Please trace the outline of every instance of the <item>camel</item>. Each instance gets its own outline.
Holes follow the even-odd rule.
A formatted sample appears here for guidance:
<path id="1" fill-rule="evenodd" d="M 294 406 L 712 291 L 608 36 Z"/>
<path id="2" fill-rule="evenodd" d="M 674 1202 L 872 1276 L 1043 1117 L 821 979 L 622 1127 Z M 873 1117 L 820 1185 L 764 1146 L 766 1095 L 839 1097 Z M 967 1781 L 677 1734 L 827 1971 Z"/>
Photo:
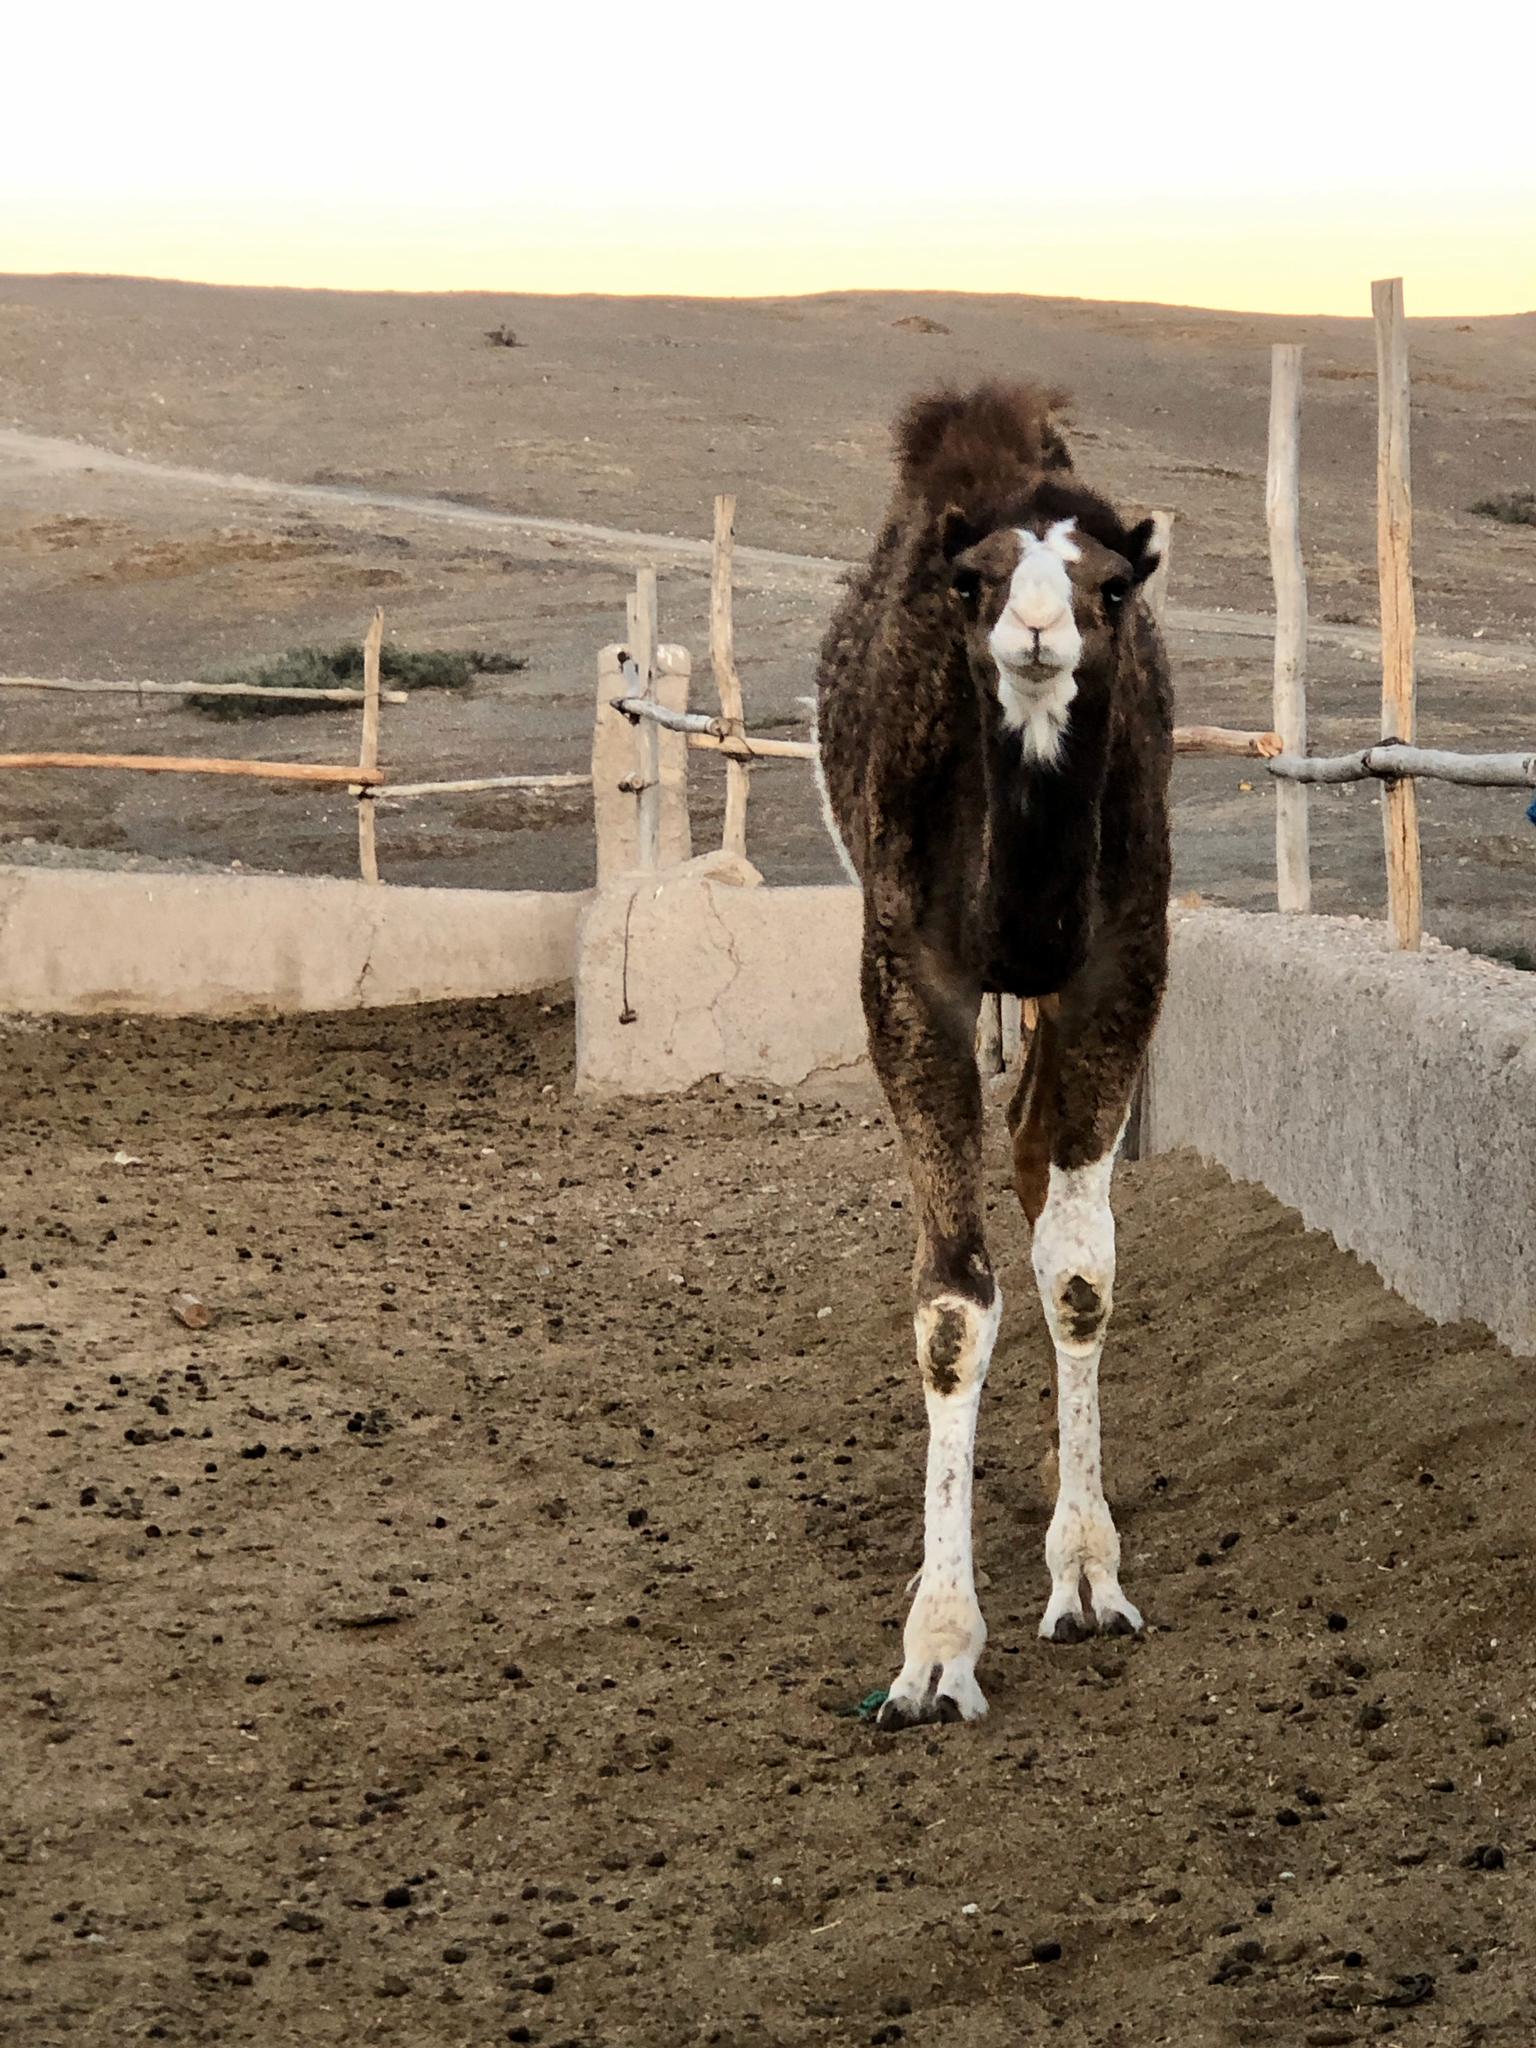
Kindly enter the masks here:
<path id="1" fill-rule="evenodd" d="M 897 480 L 889 515 L 866 564 L 853 571 L 821 649 L 817 699 L 820 775 L 829 828 L 864 893 L 861 985 L 871 1058 L 899 1131 L 917 1208 L 914 1328 L 929 1425 L 923 1561 L 905 1628 L 903 1662 L 877 1718 L 884 1729 L 985 1714 L 975 1667 L 987 1639 L 972 1564 L 972 1467 L 977 1415 L 1003 1305 L 984 1234 L 981 1183 L 983 1097 L 974 1044 L 980 997 L 993 991 L 1034 1000 L 1039 1016 L 1008 1111 L 1016 1187 L 1032 1232 L 1032 1263 L 1057 1364 L 1058 1493 L 1044 1548 L 1052 1586 L 1038 1632 L 1051 1642 L 1075 1642 L 1095 1630 L 1140 1634 L 1143 1618 L 1121 1589 L 1119 1540 L 1102 1484 L 1098 1380 L 1114 1286 L 1113 1165 L 1166 976 L 1172 700 L 1165 649 L 1140 589 L 1157 565 L 1151 520 L 1128 527 L 1106 499 L 1078 482 L 1058 419 L 1064 399 L 1028 386 L 992 384 L 915 398 L 896 423 Z"/>

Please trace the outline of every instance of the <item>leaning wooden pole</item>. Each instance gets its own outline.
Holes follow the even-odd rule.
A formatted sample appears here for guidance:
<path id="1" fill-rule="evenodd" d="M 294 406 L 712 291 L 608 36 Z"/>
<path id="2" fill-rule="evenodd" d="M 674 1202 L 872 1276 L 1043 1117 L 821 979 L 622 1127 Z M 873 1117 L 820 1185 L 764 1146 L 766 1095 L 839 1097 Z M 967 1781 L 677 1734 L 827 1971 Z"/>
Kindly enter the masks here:
<path id="1" fill-rule="evenodd" d="M 377 772 L 380 738 L 380 686 L 383 609 L 376 609 L 364 642 L 363 710 L 359 766 L 365 776 Z M 376 850 L 374 797 L 366 786 L 359 790 L 357 801 L 358 844 L 360 873 L 364 882 L 376 884 L 380 881 Z"/>
<path id="2" fill-rule="evenodd" d="M 1273 722 L 1285 752 L 1302 758 L 1307 751 L 1306 664 L 1308 601 L 1301 544 L 1299 474 L 1302 348 L 1298 345 L 1277 344 L 1273 346 L 1266 505 L 1275 605 Z M 1278 909 L 1283 913 L 1305 913 L 1311 910 L 1308 798 L 1305 784 L 1281 783 L 1276 786 L 1276 869 Z"/>
<path id="3" fill-rule="evenodd" d="M 1382 738 L 1413 744 L 1416 715 L 1415 656 L 1416 624 L 1411 562 L 1412 548 L 1409 381 L 1402 280 L 1397 278 L 1372 283 L 1378 370 L 1378 556 L 1383 664 Z M 1418 950 L 1422 934 L 1422 875 L 1416 787 L 1411 779 L 1388 783 L 1383 792 L 1383 820 L 1388 877 L 1389 914 L 1399 949 Z"/>
<path id="4" fill-rule="evenodd" d="M 710 627 L 711 661 L 721 708 L 722 737 L 739 740 L 745 731 L 741 684 L 734 657 L 733 598 L 733 566 L 735 495 L 722 493 L 714 499 L 714 526 L 711 565 Z M 748 761 L 727 755 L 726 800 L 722 838 L 723 851 L 746 858 L 746 826 L 751 770 Z"/>

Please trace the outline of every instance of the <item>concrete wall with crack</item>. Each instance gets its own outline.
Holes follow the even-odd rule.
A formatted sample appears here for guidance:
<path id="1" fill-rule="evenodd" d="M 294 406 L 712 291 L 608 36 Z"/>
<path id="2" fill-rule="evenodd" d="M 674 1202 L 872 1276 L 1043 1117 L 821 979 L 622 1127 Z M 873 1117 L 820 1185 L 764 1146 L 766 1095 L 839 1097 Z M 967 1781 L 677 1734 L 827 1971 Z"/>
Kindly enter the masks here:
<path id="1" fill-rule="evenodd" d="M 764 888 L 758 871 L 745 861 L 719 852 L 671 867 L 624 876 L 597 896 L 582 928 L 577 983 L 577 1086 L 582 1092 L 611 1095 L 676 1093 L 711 1075 L 791 1086 L 868 1075 L 857 975 L 862 897 L 849 886 Z"/>
<path id="2" fill-rule="evenodd" d="M 378 886 L 343 880 L 250 876 L 191 876 L 0 867 L 0 1014 L 133 1014 L 231 1016 L 338 1010 L 493 996 L 553 986 L 573 980 L 578 923 L 590 898 L 586 892 L 509 892 Z"/>

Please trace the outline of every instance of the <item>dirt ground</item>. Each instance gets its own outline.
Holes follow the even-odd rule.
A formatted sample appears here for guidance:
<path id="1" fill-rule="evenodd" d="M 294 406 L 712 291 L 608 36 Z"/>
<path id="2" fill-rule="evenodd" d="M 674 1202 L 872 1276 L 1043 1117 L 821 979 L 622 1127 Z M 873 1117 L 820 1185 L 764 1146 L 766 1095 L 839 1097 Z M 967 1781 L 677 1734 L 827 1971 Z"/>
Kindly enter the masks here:
<path id="1" fill-rule="evenodd" d="M 923 1426 L 905 1297 L 910 1232 L 891 1129 L 870 1107 L 793 1104 L 752 1088 L 611 1108 L 572 1099 L 568 1005 L 516 1002 L 268 1024 L 71 1023 L 7 1033 L 1 1083 L 0 1459 L 8 1503 L 0 1590 L 0 2040 L 22 2044 L 574 2044 L 1063 2043 L 1068 2048 L 1316 2048 L 1358 2042 L 1527 2044 L 1536 2032 L 1532 1605 L 1530 1372 L 1472 1328 L 1435 1329 L 1269 1198 L 1178 1155 L 1122 1169 L 1120 1297 L 1106 1372 L 1108 1477 L 1149 1639 L 1052 1650 L 1038 1643 L 1050 1362 L 999 1147 L 990 1178 L 1008 1312 L 983 1416 L 977 1538 L 990 1626 L 987 1722 L 883 1738 L 849 1712 L 895 1670 L 905 1580 L 919 1558 Z M 174 1289 L 211 1307 L 206 1330 L 174 1319 Z"/>
<path id="2" fill-rule="evenodd" d="M 596 649 L 622 634 L 623 599 L 638 560 L 659 563 L 664 632 L 694 650 L 697 698 L 709 704 L 706 574 L 666 537 L 707 535 L 714 491 L 737 492 L 739 542 L 782 555 L 738 575 L 738 648 L 750 721 L 762 731 L 799 732 L 835 578 L 825 559 L 861 553 L 888 492 L 888 421 L 914 387 L 987 374 L 1030 375 L 1071 388 L 1079 466 L 1118 497 L 1175 512 L 1170 640 L 1182 719 L 1248 726 L 1268 724 L 1270 594 L 1263 510 L 1269 343 L 1305 343 L 1304 527 L 1313 611 L 1313 745 L 1324 751 L 1363 743 L 1380 732 L 1374 556 L 1374 355 L 1369 321 L 1281 320 L 1041 299 L 869 294 L 745 303 L 234 291 L 112 279 L 0 279 L 0 455 L 0 671 L 177 679 L 309 641 L 358 640 L 376 603 L 404 645 L 507 646 L 528 669 L 385 712 L 384 765 L 406 778 L 583 769 L 589 752 Z M 1498 320 L 1411 322 L 1422 737 L 1448 746 L 1509 748 L 1531 743 L 1536 532 L 1471 515 L 1472 500 L 1536 481 L 1536 315 Z M 8 857 L 352 873 L 356 843 L 346 795 L 208 780 L 31 773 L 0 787 L 0 850 Z M 500 795 L 423 802 L 380 816 L 381 863 L 389 880 L 469 886 L 582 887 L 591 877 L 592 835 L 586 800 Z M 1536 842 L 1518 792 L 1423 790 L 1428 928 L 1446 940 L 1529 960 Z M 347 713 L 219 726 L 160 702 L 0 691 L 4 746 L 351 757 L 358 729 Z M 1273 903 L 1272 791 L 1253 763 L 1183 762 L 1177 782 L 1176 888 L 1246 908 Z M 1320 909 L 1379 913 L 1384 890 L 1377 790 L 1346 787 L 1313 795 L 1314 868 Z M 755 775 L 752 851 L 771 881 L 837 879 L 809 779 L 793 765 Z M 694 811 L 701 844 L 717 832 L 723 794 L 718 768 L 696 760 Z M 507 321 L 527 346 L 491 347 L 484 331 Z M 529 517 L 575 522 L 567 532 L 529 530 Z"/>

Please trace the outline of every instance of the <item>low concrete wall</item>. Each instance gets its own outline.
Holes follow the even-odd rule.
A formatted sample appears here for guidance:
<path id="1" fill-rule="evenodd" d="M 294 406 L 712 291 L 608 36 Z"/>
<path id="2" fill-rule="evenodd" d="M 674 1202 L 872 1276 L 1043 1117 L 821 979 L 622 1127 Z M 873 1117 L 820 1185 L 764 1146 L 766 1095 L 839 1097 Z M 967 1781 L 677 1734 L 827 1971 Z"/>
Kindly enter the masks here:
<path id="1" fill-rule="evenodd" d="M 516 993 L 569 981 L 574 976 L 577 930 L 589 893 L 504 892 L 367 885 L 352 881 L 251 876 L 190 876 L 0 867 L 0 1014 L 126 1013 L 224 1016 L 336 1010 Z"/>
<path id="2" fill-rule="evenodd" d="M 750 865 L 714 855 L 654 873 L 629 875 L 597 895 L 419 889 L 273 877 L 173 876 L 0 867 L 0 1013 L 231 1015 L 342 1009 L 505 994 L 577 980 L 577 1087 L 596 1095 L 675 1093 L 710 1075 L 782 1085 L 870 1083 L 857 982 L 861 899 L 853 887 L 764 889 Z M 1536 984 L 1531 977 L 1432 944 L 1416 957 L 1394 952 L 1382 924 L 1201 910 L 1174 918 L 1171 982 L 1149 1069 L 1149 1147 L 1191 1147 L 1240 1178 L 1259 1181 L 1435 1319 L 1476 1319 L 1518 1352 L 1536 1356 Z"/>
<path id="3" fill-rule="evenodd" d="M 677 1092 L 710 1075 L 792 1086 L 867 1074 L 858 975 L 862 898 L 854 887 L 765 888 L 751 864 L 718 853 L 658 872 L 630 874 L 598 894 L 582 927 L 577 983 L 577 1086 L 584 1092 L 615 1095 Z"/>
<path id="4" fill-rule="evenodd" d="M 1417 956 L 1393 951 L 1384 926 L 1355 920 L 1201 911 L 1176 918 L 1169 990 L 1150 1071 L 1150 1142 L 1155 1150 L 1189 1145 L 1239 1178 L 1258 1182 L 1373 1266 L 1403 1296 L 1437 1320 L 1475 1319 L 1519 1353 L 1536 1356 L 1536 979 L 1433 944 Z"/>

